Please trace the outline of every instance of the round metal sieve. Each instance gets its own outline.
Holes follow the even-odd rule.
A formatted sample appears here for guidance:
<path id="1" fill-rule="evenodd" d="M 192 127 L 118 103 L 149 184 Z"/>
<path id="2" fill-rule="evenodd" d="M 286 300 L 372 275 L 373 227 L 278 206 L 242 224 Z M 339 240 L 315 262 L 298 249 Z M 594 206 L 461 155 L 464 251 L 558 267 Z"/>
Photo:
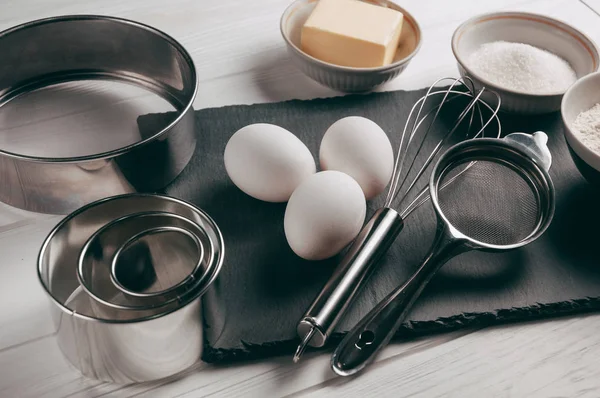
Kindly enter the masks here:
<path id="1" fill-rule="evenodd" d="M 198 80 L 192 58 L 182 45 L 165 33 L 144 24 L 120 18 L 91 15 L 69 15 L 43 19 L 21 24 L 0 33 L 0 51 L 3 55 L 0 71 L 0 172 L 4 185 L 0 193 L 0 200 L 12 206 L 36 212 L 66 214 L 86 204 L 104 197 L 134 192 L 154 192 L 164 187 L 183 170 L 193 154 L 196 142 L 192 104 L 196 96 Z M 142 129 L 137 117 L 143 114 L 173 109 L 169 119 L 162 119 Z M 119 115 L 127 118 L 126 124 L 118 124 Z M 106 108 L 105 114 L 93 112 Z M 49 111 L 42 117 L 38 114 Z"/>
<path id="2" fill-rule="evenodd" d="M 471 249 L 494 251 L 508 250 L 523 246 L 538 238 L 548 227 L 553 217 L 554 209 L 554 189 L 547 171 L 527 153 L 516 145 L 503 140 L 487 139 L 476 139 L 466 145 L 459 144 L 447 152 L 440 160 L 432 172 L 430 187 L 432 202 L 440 219 L 457 241 Z"/>

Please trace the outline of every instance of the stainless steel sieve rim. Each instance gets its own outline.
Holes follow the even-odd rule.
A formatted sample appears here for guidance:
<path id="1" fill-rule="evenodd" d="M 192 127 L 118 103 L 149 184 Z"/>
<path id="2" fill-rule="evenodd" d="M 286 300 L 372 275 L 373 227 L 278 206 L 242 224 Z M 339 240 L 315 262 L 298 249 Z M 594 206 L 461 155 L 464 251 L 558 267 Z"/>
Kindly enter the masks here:
<path id="1" fill-rule="evenodd" d="M 82 274 L 83 262 L 93 242 L 97 240 L 99 236 L 112 228 L 117 227 L 121 223 L 128 220 L 142 217 L 155 216 L 160 216 L 176 218 L 189 224 L 193 227 L 199 230 L 203 229 L 199 224 L 180 215 L 161 211 L 149 211 L 147 212 L 131 213 L 114 219 L 104 225 L 94 232 L 82 247 L 78 260 L 76 272 L 80 285 L 84 292 L 99 303 L 117 310 L 138 311 L 143 311 L 157 309 L 164 307 L 178 301 L 182 301 L 188 294 L 194 294 L 194 290 L 201 285 L 208 275 L 204 275 L 198 278 L 190 278 L 190 276 L 200 271 L 204 258 L 204 248 L 198 236 L 190 231 L 188 231 L 195 241 L 201 251 L 202 256 L 199 259 L 192 273 L 179 284 L 158 294 L 139 296 L 138 294 L 136 298 L 144 298 L 151 299 L 161 295 L 172 294 L 180 285 L 190 283 L 190 287 L 180 294 L 174 294 L 166 300 L 157 304 L 139 305 L 140 306 L 118 304 L 111 302 L 106 299 L 99 296 L 95 293 Z M 144 231 L 129 238 L 118 248 L 113 253 L 113 263 L 118 254 L 132 239 L 147 231 Z M 213 242 L 209 242 L 210 248 L 209 253 L 208 264 L 213 263 L 215 248 Z M 115 288 L 126 294 L 130 294 L 129 291 L 123 291 L 115 283 Z"/>
<path id="2" fill-rule="evenodd" d="M 20 31 L 45 25 L 60 22 L 94 20 L 105 20 L 145 30 L 164 40 L 177 49 L 189 68 L 192 79 L 193 90 L 191 94 L 181 106 L 176 106 L 178 115 L 174 120 L 158 132 L 144 139 L 122 147 L 111 150 L 90 155 L 67 157 L 53 157 L 33 156 L 6 151 L 0 148 L 0 154 L 14 159 L 45 163 L 73 163 L 98 160 L 115 157 L 156 140 L 173 129 L 185 116 L 191 110 L 198 91 L 198 77 L 192 57 L 182 45 L 170 35 L 154 27 L 135 21 L 119 17 L 88 14 L 69 15 L 49 17 L 23 23 L 0 32 L 0 41 L 9 35 Z M 32 87 L 37 88 L 63 82 L 83 80 L 109 80 L 127 82 L 149 90 L 150 77 L 145 81 L 129 74 L 116 71 L 89 71 L 85 73 L 68 73 L 60 74 L 51 79 L 43 80 L 41 84 L 35 85 L 33 81 L 15 87 L 0 97 L 0 106 L 22 94 L 29 92 Z M 155 85 L 162 87 L 166 94 L 170 94 L 166 88 L 154 81 Z M 173 98 L 171 94 L 169 97 L 161 96 L 173 104 Z M 157 95 L 156 91 L 150 90 Z"/>
<path id="3" fill-rule="evenodd" d="M 488 138 L 478 138 L 459 143 L 451 147 L 442 155 L 433 169 L 430 178 L 429 187 L 432 203 L 436 212 L 445 224 L 453 228 L 453 233 L 469 244 L 481 250 L 502 251 L 519 248 L 534 241 L 545 232 L 552 222 L 555 210 L 555 189 L 551 177 L 543 167 L 523 149 L 502 139 Z M 500 153 L 511 156 L 511 160 L 518 164 L 510 163 L 521 168 L 522 177 L 529 179 L 533 175 L 538 176 L 539 183 L 531 182 L 539 196 L 541 189 L 537 186 L 541 184 L 543 190 L 547 192 L 545 199 L 541 200 L 539 211 L 543 213 L 539 217 L 540 224 L 526 238 L 516 243 L 505 245 L 491 244 L 474 239 L 457 230 L 444 213 L 439 203 L 438 188 L 445 170 L 452 165 L 462 161 L 469 161 L 471 154 L 476 155 L 472 158 L 478 158 L 477 153 L 481 154 L 484 150 L 489 152 L 488 158 L 492 160 L 498 160 L 492 155 Z M 485 161 L 485 156 L 480 158 Z"/>
<path id="4" fill-rule="evenodd" d="M 206 291 L 213 283 L 218 276 L 222 268 L 224 259 L 225 247 L 223 235 L 215 222 L 208 214 L 196 206 L 184 200 L 159 194 L 133 193 L 118 195 L 104 198 L 81 207 L 70 214 L 63 219 L 53 228 L 45 239 L 38 254 L 37 267 L 37 272 L 38 280 L 51 301 L 64 313 L 79 319 L 94 322 L 112 324 L 129 324 L 147 321 L 165 316 L 175 312 L 186 306 L 197 298 L 203 295 Z M 150 197 L 177 203 L 186 207 L 192 210 L 205 221 L 210 228 L 212 233 L 216 236 L 216 242 L 212 242 L 215 247 L 215 258 L 213 262 L 213 269 L 205 283 L 192 294 L 188 295 L 180 305 L 166 311 L 142 317 L 123 320 L 109 319 L 102 319 L 78 313 L 68 308 L 59 300 L 55 296 L 47 287 L 42 276 L 44 266 L 43 261 L 44 255 L 54 236 L 72 219 L 89 209 L 111 201 L 132 197 Z"/>

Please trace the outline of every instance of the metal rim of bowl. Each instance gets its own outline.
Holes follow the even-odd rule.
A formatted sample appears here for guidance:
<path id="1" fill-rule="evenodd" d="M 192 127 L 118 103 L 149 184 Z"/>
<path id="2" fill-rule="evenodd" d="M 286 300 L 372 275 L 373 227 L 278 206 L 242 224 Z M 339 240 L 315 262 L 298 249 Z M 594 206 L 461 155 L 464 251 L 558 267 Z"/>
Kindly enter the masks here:
<path id="1" fill-rule="evenodd" d="M 135 218 L 149 216 L 161 216 L 177 218 L 191 225 L 199 230 L 203 230 L 201 226 L 189 219 L 173 213 L 161 212 L 142 212 L 138 213 L 132 213 L 115 219 L 107 223 L 93 233 L 83 246 L 78 259 L 77 270 L 76 270 L 79 283 L 84 292 L 99 303 L 117 310 L 144 311 L 162 308 L 184 299 L 186 295 L 193 294 L 194 290 L 205 279 L 206 274 L 197 278 L 193 276 L 196 272 L 202 271 L 201 266 L 204 260 L 204 248 L 195 234 L 188 230 L 202 252 L 202 255 L 191 274 L 178 285 L 191 282 L 190 286 L 186 288 L 181 292 L 170 294 L 177 290 L 178 286 L 176 286 L 160 293 L 166 295 L 165 300 L 155 304 L 133 305 L 118 304 L 98 295 L 94 289 L 83 275 L 84 262 L 91 246 L 97 241 L 102 234 L 106 233 L 123 222 Z M 111 264 L 117 256 L 118 252 L 138 233 L 133 236 L 128 238 L 112 255 Z M 212 242 L 209 242 L 211 256 L 208 260 L 209 264 L 213 261 L 214 246 Z M 159 293 L 146 296 L 148 299 L 160 297 Z M 129 291 L 125 292 L 115 285 L 116 289 L 127 295 Z M 139 299 L 144 296 L 132 295 L 134 299 Z"/>
<path id="2" fill-rule="evenodd" d="M 290 39 L 287 34 L 285 28 L 290 15 L 301 3 L 307 0 L 296 0 L 286 8 L 280 19 L 280 32 L 287 45 L 297 54 L 312 62 L 329 69 L 338 71 L 358 73 L 368 73 L 389 71 L 407 63 L 417 54 L 421 47 L 423 34 L 419 24 L 413 16 L 406 9 L 391 1 L 387 2 L 394 4 L 396 10 L 402 12 L 404 16 L 414 29 L 417 34 L 417 42 L 413 51 L 404 58 L 385 66 L 361 68 L 357 67 L 352 67 L 337 65 L 323 61 L 309 55 L 296 46 Z"/>
<path id="3" fill-rule="evenodd" d="M 190 97 L 181 108 L 176 110 L 178 114 L 174 120 L 158 132 L 144 139 L 122 147 L 90 155 L 66 157 L 51 157 L 33 156 L 11 152 L 0 149 L 0 154 L 11 158 L 35 162 L 60 163 L 71 163 L 98 160 L 114 157 L 133 150 L 159 138 L 173 129 L 182 120 L 192 107 L 198 91 L 198 77 L 192 57 L 182 45 L 171 36 L 160 30 L 142 23 L 124 18 L 91 14 L 89 15 L 69 15 L 50 17 L 23 23 L 0 32 L 0 40 L 7 36 L 16 32 L 48 24 L 72 21 L 91 20 L 103 20 L 126 25 L 145 30 L 164 40 L 177 49 L 189 67 L 192 78 L 193 89 Z M 106 73 L 96 73 L 95 78 L 101 80 L 118 80 L 119 75 L 110 76 Z M 47 83 L 49 84 L 81 80 L 81 79 L 66 79 Z M 20 88 L 23 92 L 27 92 L 27 84 L 13 89 L 10 93 Z M 124 80 L 135 85 L 135 80 L 130 78 Z M 136 84 L 140 87 L 148 90 L 148 87 L 141 84 Z M 0 101 L 7 95 L 0 96 Z M 158 95 L 155 91 L 148 91 Z"/>
<path id="4" fill-rule="evenodd" d="M 543 94 L 533 94 L 510 89 L 500 86 L 491 82 L 478 74 L 472 72 L 460 54 L 457 48 L 458 41 L 468 26 L 472 25 L 478 21 L 484 21 L 498 17 L 507 18 L 518 18 L 540 23 L 550 24 L 554 27 L 568 34 L 580 42 L 587 49 L 595 64 L 595 68 L 589 73 L 593 73 L 600 68 L 600 50 L 592 39 L 588 36 L 568 23 L 554 18 L 539 14 L 526 12 L 493 12 L 479 15 L 468 19 L 459 25 L 455 30 L 451 39 L 451 47 L 455 58 L 459 65 L 471 76 L 482 82 L 485 86 L 495 90 L 503 91 L 508 93 L 527 97 L 532 99 L 537 98 L 549 98 L 564 95 L 567 90 L 562 92 Z M 581 36 L 588 43 L 583 43 L 577 35 Z"/>
<path id="5" fill-rule="evenodd" d="M 62 220 L 53 228 L 45 239 L 38 254 L 37 265 L 37 273 L 38 279 L 44 290 L 54 304 L 62 311 L 71 316 L 88 321 L 113 324 L 128 324 L 141 322 L 159 318 L 173 313 L 186 306 L 197 298 L 202 296 L 205 292 L 213 283 L 220 273 L 224 260 L 225 248 L 223 235 L 214 220 L 205 212 L 189 202 L 179 199 L 167 196 L 155 194 L 135 193 L 126 194 L 113 196 L 90 203 L 78 209 L 70 214 Z M 215 243 L 215 253 L 218 253 L 217 258 L 213 261 L 214 265 L 209 277 L 196 291 L 186 297 L 179 305 L 166 311 L 136 318 L 122 320 L 98 318 L 78 313 L 68 308 L 50 292 L 43 280 L 43 257 L 53 237 L 70 221 L 80 214 L 93 207 L 99 206 L 107 202 L 132 197 L 151 197 L 163 200 L 172 201 L 189 208 L 205 220 L 211 228 L 217 239 Z"/>
<path id="6" fill-rule="evenodd" d="M 111 271 L 110 276 L 113 283 L 122 292 L 135 297 L 154 297 L 163 295 L 174 291 L 185 286 L 190 282 L 196 281 L 195 275 L 201 268 L 202 263 L 204 259 L 204 246 L 196 235 L 190 231 L 181 227 L 166 226 L 162 227 L 157 227 L 142 231 L 129 238 L 125 243 L 115 251 L 111 264 Z M 162 233 L 163 232 L 176 232 L 188 236 L 193 241 L 198 252 L 198 257 L 193 270 L 183 279 L 177 283 L 165 289 L 156 292 L 144 293 L 136 292 L 129 289 L 122 284 L 117 276 L 117 270 L 119 259 L 122 254 L 126 250 L 137 241 L 143 237 L 154 234 Z"/>

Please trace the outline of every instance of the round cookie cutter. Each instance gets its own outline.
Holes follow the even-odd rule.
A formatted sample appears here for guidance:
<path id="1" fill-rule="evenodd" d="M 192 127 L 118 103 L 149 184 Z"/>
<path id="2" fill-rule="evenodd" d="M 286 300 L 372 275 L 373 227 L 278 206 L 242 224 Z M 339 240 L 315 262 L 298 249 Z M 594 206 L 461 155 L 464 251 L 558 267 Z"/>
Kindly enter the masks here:
<path id="1" fill-rule="evenodd" d="M 162 129 L 131 144 L 107 151 L 84 156 L 64 157 L 44 157 L 12 152 L 0 147 L 0 172 L 4 185 L 0 193 L 0 201 L 15 207 L 31 211 L 56 214 L 67 214 L 88 203 L 109 196 L 135 192 L 154 192 L 160 190 L 176 177 L 188 163 L 195 149 L 194 118 L 192 105 L 197 93 L 198 78 L 192 58 L 182 45 L 165 33 L 147 25 L 120 18 L 92 15 L 70 15 L 35 20 L 0 32 L 0 52 L 3 56 L 0 68 L 0 108 L 20 95 L 61 83 L 85 80 L 103 80 L 129 83 L 149 91 L 168 101 L 176 110 L 176 117 Z M 32 131 L 36 139 L 43 140 L 45 131 Z M 64 145 L 78 145 L 77 141 L 71 140 Z"/>
<path id="2" fill-rule="evenodd" d="M 205 239 L 203 229 L 191 220 L 176 214 L 165 212 L 140 212 L 126 215 L 109 222 L 94 233 L 83 246 L 78 261 L 77 276 L 84 291 L 95 300 L 107 306 L 124 310 L 136 310 L 141 311 L 165 306 L 179 300 L 194 289 L 207 275 L 204 265 L 212 263 L 212 258 L 205 258 L 205 251 L 208 257 L 213 255 L 212 241 Z M 154 241 L 154 245 L 142 243 L 141 238 L 148 236 L 159 236 L 163 233 L 175 233 L 180 236 L 165 242 Z M 208 243 L 210 247 L 205 250 L 202 240 Z M 188 245 L 181 245 L 187 237 Z M 158 257 L 158 267 L 154 257 Z M 127 252 L 133 252 L 125 258 Z"/>
<path id="3" fill-rule="evenodd" d="M 123 384 L 161 379 L 182 371 L 197 362 L 201 357 L 204 345 L 204 331 L 202 311 L 202 297 L 216 280 L 223 264 L 225 250 L 223 237 L 216 223 L 203 211 L 190 203 L 167 196 L 137 193 L 111 197 L 91 203 L 72 213 L 57 224 L 45 240 L 38 257 L 38 277 L 52 304 L 50 309 L 56 330 L 56 336 L 60 349 L 69 361 L 85 375 L 95 379 Z M 187 294 L 178 301 L 166 306 L 145 311 L 123 310 L 103 305 L 90 297 L 82 288 L 77 277 L 77 262 L 83 245 L 101 227 L 114 220 L 129 214 L 158 211 L 177 214 L 198 224 L 205 234 L 201 237 L 205 251 L 211 251 L 204 256 L 206 276 Z"/>

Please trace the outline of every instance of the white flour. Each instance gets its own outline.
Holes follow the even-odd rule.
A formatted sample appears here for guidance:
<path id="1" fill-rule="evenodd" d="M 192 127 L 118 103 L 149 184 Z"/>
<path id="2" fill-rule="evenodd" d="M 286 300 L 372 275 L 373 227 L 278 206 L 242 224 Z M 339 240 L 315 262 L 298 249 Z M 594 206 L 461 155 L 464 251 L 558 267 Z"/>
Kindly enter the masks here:
<path id="1" fill-rule="evenodd" d="M 574 130 L 574 134 L 576 134 L 584 144 L 587 147 L 596 153 L 600 155 L 600 104 L 596 104 L 590 109 L 579 114 L 573 124 Z"/>
<path id="2" fill-rule="evenodd" d="M 497 41 L 481 45 L 468 59 L 468 65 L 475 73 L 500 86 L 512 90 L 534 94 L 562 93 L 572 84 L 576 81 L 576 74 L 568 63 L 561 58 L 549 52 L 527 44 Z"/>

